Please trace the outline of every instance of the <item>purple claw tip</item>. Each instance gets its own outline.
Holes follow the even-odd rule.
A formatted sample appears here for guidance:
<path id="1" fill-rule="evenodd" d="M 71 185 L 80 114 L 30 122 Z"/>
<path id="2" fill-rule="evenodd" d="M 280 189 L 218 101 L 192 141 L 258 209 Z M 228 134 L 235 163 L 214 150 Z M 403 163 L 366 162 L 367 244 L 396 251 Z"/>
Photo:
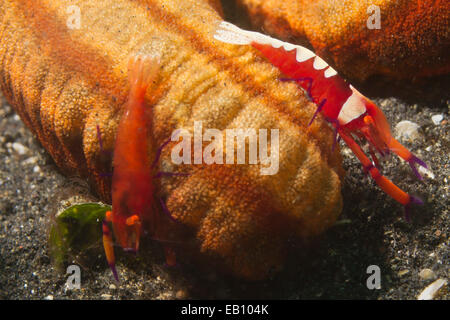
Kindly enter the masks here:
<path id="1" fill-rule="evenodd" d="M 413 162 L 410 162 L 410 166 L 417 178 L 417 179 L 422 180 L 423 180 L 423 178 L 419 172 L 418 171 Z"/>
<path id="2" fill-rule="evenodd" d="M 109 265 L 112 271 L 114 278 L 117 281 L 115 282 L 119 282 L 118 274 L 117 272 L 114 264 L 111 264 Z"/>
<path id="3" fill-rule="evenodd" d="M 178 268 L 178 264 L 172 265 L 170 265 L 165 262 L 163 265 L 165 268 L 174 268 L 172 269 L 176 268 L 174 269 Z"/>
<path id="4" fill-rule="evenodd" d="M 428 169 L 428 167 L 426 163 L 420 159 L 413 155 L 412 155 L 411 159 L 408 162 L 418 179 L 422 180 L 422 177 L 418 171 L 415 166 L 416 163 L 421 166 L 427 169 Z"/>
<path id="5" fill-rule="evenodd" d="M 411 161 L 417 163 L 421 166 L 425 168 L 428 168 L 427 164 L 425 162 L 413 155 L 412 154 L 412 158 Z"/>
<path id="6" fill-rule="evenodd" d="M 114 175 L 111 173 L 100 173 L 100 177 L 111 177 Z"/>
<path id="7" fill-rule="evenodd" d="M 421 205 L 425 204 L 424 203 L 420 198 L 412 196 L 410 196 L 410 204 Z"/>
<path id="8" fill-rule="evenodd" d="M 164 201 L 161 197 L 160 200 L 159 198 L 160 202 L 164 215 L 165 213 L 166 215 L 170 220 L 174 222 L 179 223 L 179 221 L 174 218 L 171 214 Z"/>
<path id="9" fill-rule="evenodd" d="M 410 209 L 412 205 L 423 205 L 424 203 L 420 198 L 416 197 L 410 195 L 410 201 L 407 205 L 406 204 L 404 208 L 405 214 L 405 220 L 408 222 L 410 222 Z"/>

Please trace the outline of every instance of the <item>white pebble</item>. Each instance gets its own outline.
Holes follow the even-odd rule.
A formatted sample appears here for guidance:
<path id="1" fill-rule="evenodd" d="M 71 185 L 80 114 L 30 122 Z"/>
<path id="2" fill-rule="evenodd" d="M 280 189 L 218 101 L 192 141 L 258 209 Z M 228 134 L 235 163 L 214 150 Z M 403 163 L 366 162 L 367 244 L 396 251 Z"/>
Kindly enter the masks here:
<path id="1" fill-rule="evenodd" d="M 13 143 L 12 144 L 12 149 L 20 155 L 23 155 L 27 153 L 28 152 L 28 148 L 27 148 L 21 144 L 16 142 L 15 142 Z"/>
<path id="2" fill-rule="evenodd" d="M 396 125 L 395 130 L 397 137 L 403 137 L 410 140 L 415 140 L 419 138 L 420 138 L 419 128 L 421 128 L 416 123 L 406 120 L 400 122 Z"/>
<path id="3" fill-rule="evenodd" d="M 443 279 L 438 279 L 425 288 L 418 297 L 417 299 L 420 300 L 430 300 L 434 299 L 437 295 L 440 289 L 444 287 L 447 283 L 447 280 Z"/>
<path id="4" fill-rule="evenodd" d="M 425 269 L 421 270 L 419 274 L 419 277 L 424 280 L 430 280 L 436 277 L 435 273 L 430 269 L 426 268 Z"/>
<path id="5" fill-rule="evenodd" d="M 45 297 L 44 296 L 44 300 L 53 300 L 54 299 L 53 295 L 49 295 Z"/>
<path id="6" fill-rule="evenodd" d="M 28 158 L 22 162 L 22 166 L 23 165 L 35 164 L 38 160 L 39 159 L 35 156 Z"/>
<path id="7" fill-rule="evenodd" d="M 36 165 L 35 167 L 34 165 L 33 171 L 34 173 L 38 173 L 42 171 L 41 170 L 40 167 Z"/>
<path id="8" fill-rule="evenodd" d="M 439 125 L 442 121 L 444 117 L 442 114 L 437 114 L 439 115 L 433 115 L 431 118 L 433 122 L 435 125 Z"/>
<path id="9" fill-rule="evenodd" d="M 435 176 L 434 173 L 430 170 L 421 166 L 418 169 L 419 173 L 423 176 L 425 176 L 433 180 L 434 178 L 435 180 Z"/>
<path id="10" fill-rule="evenodd" d="M 403 270 L 402 270 L 398 272 L 398 276 L 401 277 L 409 273 L 409 270 L 405 269 Z"/>
<path id="11" fill-rule="evenodd" d="M 105 300 L 110 300 L 112 297 L 112 295 L 107 294 L 103 294 L 102 293 L 101 298 Z"/>

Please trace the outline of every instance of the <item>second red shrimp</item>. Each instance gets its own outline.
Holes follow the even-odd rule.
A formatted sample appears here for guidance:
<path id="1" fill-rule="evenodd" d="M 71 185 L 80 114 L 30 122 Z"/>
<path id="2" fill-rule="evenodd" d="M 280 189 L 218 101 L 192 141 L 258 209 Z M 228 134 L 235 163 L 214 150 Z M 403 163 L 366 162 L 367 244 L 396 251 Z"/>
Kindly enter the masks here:
<path id="1" fill-rule="evenodd" d="M 120 122 L 116 138 L 114 154 L 114 171 L 112 181 L 112 212 L 107 213 L 106 219 L 103 223 L 103 241 L 107 259 L 116 280 L 118 280 L 115 264 L 112 236 L 108 226 L 108 222 L 112 223 L 114 234 L 121 247 L 126 251 L 137 252 L 144 221 L 153 230 L 156 226 L 158 214 L 155 209 L 154 196 L 154 186 L 152 176 L 150 153 L 151 137 L 152 107 L 146 104 L 145 97 L 147 90 L 158 75 L 159 65 L 157 59 L 146 56 L 138 56 L 130 59 L 129 66 L 129 77 L 130 89 L 129 98 L 125 106 L 125 110 Z"/>

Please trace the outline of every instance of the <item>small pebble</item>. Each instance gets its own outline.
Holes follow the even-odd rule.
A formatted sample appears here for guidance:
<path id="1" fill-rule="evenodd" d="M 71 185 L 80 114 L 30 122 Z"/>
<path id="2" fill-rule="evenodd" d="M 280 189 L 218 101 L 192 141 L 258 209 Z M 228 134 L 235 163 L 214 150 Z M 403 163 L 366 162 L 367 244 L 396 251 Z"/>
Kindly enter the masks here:
<path id="1" fill-rule="evenodd" d="M 402 277 L 403 276 L 407 274 L 408 272 L 409 274 L 409 270 L 405 269 L 406 270 L 402 270 L 398 272 L 398 276 Z"/>
<path id="2" fill-rule="evenodd" d="M 435 274 L 431 269 L 426 268 L 422 270 L 421 270 L 419 274 L 419 277 L 424 280 L 429 280 L 434 279 L 436 275 Z"/>
<path id="3" fill-rule="evenodd" d="M 433 180 L 434 178 L 435 180 L 435 176 L 434 173 L 430 170 L 421 166 L 418 169 L 419 173 L 423 176 L 425 176 Z"/>
<path id="4" fill-rule="evenodd" d="M 425 288 L 420 294 L 417 299 L 420 300 L 431 300 L 435 298 L 438 294 L 441 289 L 447 285 L 447 280 L 443 279 L 438 279 Z"/>
<path id="5" fill-rule="evenodd" d="M 44 296 L 44 300 L 53 300 L 54 299 L 53 295 L 49 295 L 45 297 Z"/>
<path id="6" fill-rule="evenodd" d="M 420 136 L 419 130 L 420 126 L 413 122 L 406 120 L 400 122 L 396 125 L 395 130 L 397 137 L 402 137 L 413 141 L 414 140 L 418 139 L 421 135 Z"/>
<path id="7" fill-rule="evenodd" d="M 444 117 L 443 116 L 442 114 L 437 114 L 439 115 L 433 115 L 431 118 L 432 120 L 435 125 L 439 125 L 442 121 Z"/>
<path id="8" fill-rule="evenodd" d="M 15 143 L 12 143 L 12 149 L 20 155 L 23 155 L 27 153 L 28 152 L 28 148 L 17 142 L 13 142 Z"/>
<path id="9" fill-rule="evenodd" d="M 34 156 L 29 158 L 28 158 L 22 162 L 22 165 L 36 164 L 38 160 L 38 158 Z"/>
<path id="10" fill-rule="evenodd" d="M 181 289 L 177 291 L 176 294 L 176 298 L 180 300 L 186 299 L 188 295 L 186 291 L 182 289 Z"/>
<path id="11" fill-rule="evenodd" d="M 110 300 L 112 297 L 112 295 L 108 294 L 103 294 L 102 293 L 101 298 L 105 300 Z"/>
<path id="12" fill-rule="evenodd" d="M 112 283 L 109 287 L 110 290 L 115 290 L 116 288 L 117 287 L 113 284 Z"/>

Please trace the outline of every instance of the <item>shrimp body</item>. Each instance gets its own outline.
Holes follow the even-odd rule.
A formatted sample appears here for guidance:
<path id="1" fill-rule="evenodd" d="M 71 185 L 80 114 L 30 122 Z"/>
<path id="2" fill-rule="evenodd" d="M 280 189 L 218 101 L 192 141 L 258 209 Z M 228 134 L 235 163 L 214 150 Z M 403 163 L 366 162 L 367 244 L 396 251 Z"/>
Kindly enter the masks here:
<path id="1" fill-rule="evenodd" d="M 112 181 L 112 212 L 108 212 L 106 220 L 112 222 L 114 234 L 121 247 L 126 251 L 136 252 L 139 247 L 139 241 L 141 234 L 143 221 L 147 222 L 151 227 L 155 226 L 156 213 L 154 207 L 154 186 L 152 180 L 151 160 L 149 156 L 152 116 L 152 108 L 146 104 L 145 97 L 147 89 L 156 76 L 159 66 L 152 58 L 139 56 L 130 59 L 129 70 L 130 94 L 118 128 L 114 153 L 114 169 Z M 111 234 L 104 222 L 103 227 L 103 240 L 107 259 L 117 281 L 117 274 L 114 267 L 114 255 Z"/>
<path id="2" fill-rule="evenodd" d="M 262 53 L 271 63 L 292 80 L 297 82 L 307 93 L 310 99 L 317 105 L 317 109 L 311 120 L 310 125 L 319 111 L 331 123 L 335 129 L 336 135 L 340 136 L 361 162 L 365 171 L 369 173 L 382 190 L 407 208 L 413 203 L 421 203 L 420 200 L 406 193 L 381 174 L 378 169 L 378 160 L 375 154 L 376 152 L 383 156 L 392 151 L 409 163 L 416 175 L 421 178 L 415 166 L 416 163 L 426 168 L 426 164 L 419 159 L 392 137 L 389 124 L 382 111 L 371 100 L 364 96 L 337 74 L 335 70 L 313 52 L 307 48 L 278 40 L 260 33 L 243 30 L 227 22 L 221 22 L 214 36 L 215 39 L 228 43 L 242 45 L 251 45 Z M 369 144 L 370 152 L 373 162 L 369 159 L 361 148 L 355 141 L 353 136 L 366 140 Z"/>

